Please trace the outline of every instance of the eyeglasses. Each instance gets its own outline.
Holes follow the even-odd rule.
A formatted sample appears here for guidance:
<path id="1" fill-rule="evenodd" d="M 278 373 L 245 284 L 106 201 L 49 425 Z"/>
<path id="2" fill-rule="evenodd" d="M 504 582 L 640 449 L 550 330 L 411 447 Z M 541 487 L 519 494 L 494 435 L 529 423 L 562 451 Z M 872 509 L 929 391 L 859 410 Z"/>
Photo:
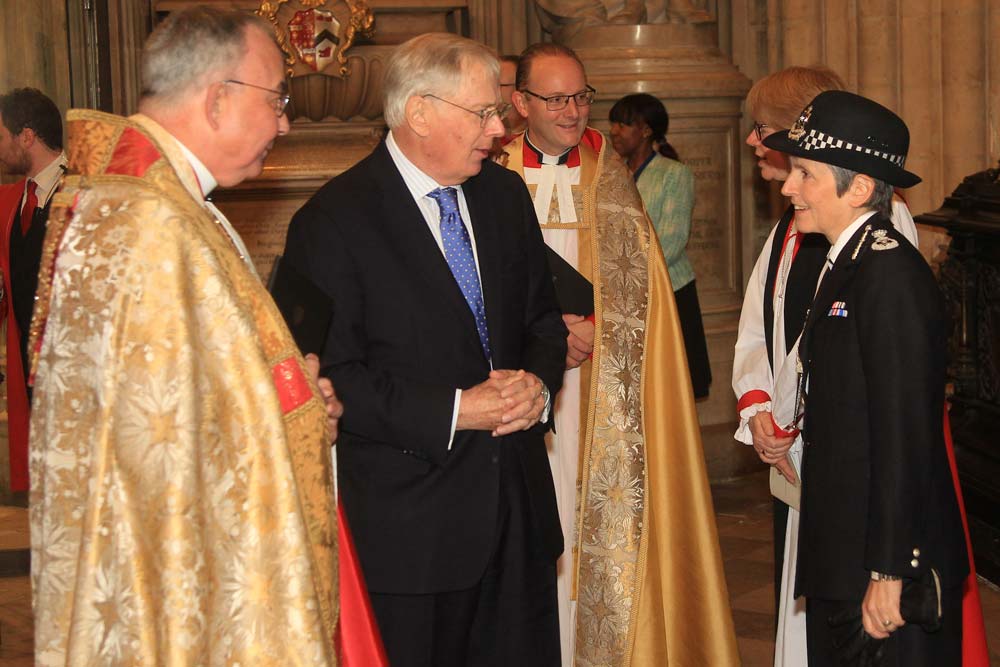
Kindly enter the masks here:
<path id="1" fill-rule="evenodd" d="M 426 94 L 422 97 L 429 97 L 466 111 L 479 117 L 481 127 L 485 127 L 489 121 L 495 117 L 502 121 L 506 116 L 510 109 L 510 104 L 502 103 L 492 105 L 480 110 L 474 110 L 455 103 L 432 94 Z"/>
<path id="2" fill-rule="evenodd" d="M 237 80 L 228 79 L 221 82 L 224 84 L 233 84 L 250 87 L 269 92 L 277 96 L 272 102 L 272 107 L 278 117 L 283 115 L 287 106 L 290 101 L 290 95 L 284 92 Z"/>
<path id="3" fill-rule="evenodd" d="M 588 106 L 592 104 L 595 98 L 596 90 L 587 84 L 585 90 L 571 95 L 561 95 L 543 96 L 526 89 L 522 89 L 521 92 L 532 96 L 545 102 L 546 109 L 552 111 L 558 111 L 567 107 L 570 99 L 573 99 L 577 106 Z"/>
<path id="4" fill-rule="evenodd" d="M 764 140 L 764 130 L 769 127 L 767 124 L 761 123 L 755 121 L 753 125 L 753 129 L 759 142 Z"/>

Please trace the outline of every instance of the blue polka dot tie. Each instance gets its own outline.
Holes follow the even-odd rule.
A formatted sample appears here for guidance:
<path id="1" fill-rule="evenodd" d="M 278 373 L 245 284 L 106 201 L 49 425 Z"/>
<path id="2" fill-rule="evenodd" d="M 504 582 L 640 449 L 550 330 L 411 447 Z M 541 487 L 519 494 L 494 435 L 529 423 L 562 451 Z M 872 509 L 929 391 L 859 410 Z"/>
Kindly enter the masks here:
<path id="1" fill-rule="evenodd" d="M 478 333 L 484 353 L 487 359 L 491 358 L 490 346 L 483 297 L 469 235 L 460 215 L 456 189 L 452 187 L 435 189 L 426 195 L 437 201 L 440 211 L 440 227 L 446 260 L 474 317 Z"/>

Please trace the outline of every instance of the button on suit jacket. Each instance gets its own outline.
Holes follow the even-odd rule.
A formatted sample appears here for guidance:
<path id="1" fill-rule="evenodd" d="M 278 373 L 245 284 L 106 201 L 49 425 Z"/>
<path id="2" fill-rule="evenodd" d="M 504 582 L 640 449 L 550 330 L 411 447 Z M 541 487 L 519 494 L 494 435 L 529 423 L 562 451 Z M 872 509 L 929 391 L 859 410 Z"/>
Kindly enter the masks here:
<path id="1" fill-rule="evenodd" d="M 563 546 L 543 436 L 546 425 L 496 439 L 487 431 L 458 431 L 448 449 L 456 388 L 469 388 L 487 379 L 491 367 L 478 338 L 474 318 L 442 254 L 383 142 L 364 160 L 320 189 L 294 217 L 289 228 L 284 260 L 322 288 L 333 299 L 333 321 L 322 359 L 323 374 L 331 378 L 345 409 L 337 445 L 340 490 L 369 588 L 372 592 L 422 594 L 469 588 L 480 580 L 495 546 L 501 448 L 516 455 L 542 546 L 555 559 Z M 517 175 L 486 161 L 480 173 L 462 184 L 475 235 L 494 369 L 525 369 L 536 374 L 555 396 L 560 387 L 566 354 L 566 335 L 546 262 L 543 241 L 528 192 Z"/>
<path id="2" fill-rule="evenodd" d="M 796 594 L 832 600 L 861 600 L 867 588 L 870 570 L 919 579 L 931 566 L 938 570 L 945 586 L 959 585 L 968 572 L 965 543 L 943 438 L 943 415 L 947 332 L 943 300 L 932 274 L 920 253 L 881 216 L 873 216 L 855 233 L 824 277 L 810 311 L 799 349 L 809 381 L 805 410 L 802 497 Z"/>

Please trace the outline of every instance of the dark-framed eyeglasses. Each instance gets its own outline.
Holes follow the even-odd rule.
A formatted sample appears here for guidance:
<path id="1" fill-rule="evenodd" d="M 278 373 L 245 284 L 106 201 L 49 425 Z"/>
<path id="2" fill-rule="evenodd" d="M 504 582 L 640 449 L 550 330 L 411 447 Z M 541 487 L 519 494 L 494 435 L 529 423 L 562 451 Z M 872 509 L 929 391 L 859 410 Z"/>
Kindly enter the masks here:
<path id="1" fill-rule="evenodd" d="M 755 121 L 753 124 L 753 129 L 758 141 L 763 141 L 764 137 L 764 130 L 770 126 L 764 123 L 760 123 Z"/>
<path id="2" fill-rule="evenodd" d="M 480 126 L 485 127 L 489 121 L 495 117 L 502 121 L 506 116 L 510 109 L 510 104 L 505 103 L 501 103 L 489 106 L 479 110 L 474 110 L 429 93 L 422 96 L 429 97 L 478 116 L 480 120 Z"/>
<path id="3" fill-rule="evenodd" d="M 234 84 L 259 89 L 273 94 L 277 97 L 272 101 L 272 106 L 277 116 L 280 117 L 284 114 L 287 106 L 290 101 L 290 95 L 280 90 L 272 89 L 238 80 L 230 79 L 222 80 L 222 84 Z"/>
<path id="4" fill-rule="evenodd" d="M 568 105 L 571 98 L 578 107 L 591 105 L 595 98 L 596 90 L 588 84 L 584 90 L 570 95 L 561 95 L 543 96 L 527 89 L 522 89 L 521 92 L 532 96 L 545 102 L 546 109 L 552 111 L 557 111 L 565 109 Z"/>

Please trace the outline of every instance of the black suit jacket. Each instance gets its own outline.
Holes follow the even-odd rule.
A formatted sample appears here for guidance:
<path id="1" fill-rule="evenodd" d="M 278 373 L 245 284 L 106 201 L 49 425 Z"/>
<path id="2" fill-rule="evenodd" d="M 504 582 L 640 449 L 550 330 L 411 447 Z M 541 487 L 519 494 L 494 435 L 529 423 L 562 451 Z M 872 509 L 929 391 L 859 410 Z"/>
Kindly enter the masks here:
<path id="1" fill-rule="evenodd" d="M 25 379 L 27 380 L 30 358 L 28 351 L 30 325 L 34 307 L 43 245 L 52 197 L 43 207 L 35 209 L 27 234 L 21 235 L 21 212 L 19 208 L 15 213 L 8 240 L 11 292 L 13 310 L 20 335 L 20 346 Z M 27 387 L 29 401 L 31 396 L 31 388 Z"/>
<path id="2" fill-rule="evenodd" d="M 485 380 L 490 372 L 470 311 L 444 257 L 383 143 L 370 156 L 320 189 L 295 215 L 289 228 L 284 260 L 314 282 L 333 299 L 334 317 L 322 362 L 324 375 L 330 377 L 345 408 L 338 445 L 339 486 L 369 588 L 380 593 L 430 593 L 469 588 L 481 578 L 495 543 L 501 448 L 517 457 L 543 547 L 554 559 L 563 549 L 552 481 L 543 438 L 546 425 L 498 439 L 483 431 L 458 431 L 447 449 L 457 388 L 469 388 Z M 462 184 L 476 241 L 494 368 L 531 370 L 547 385 L 553 398 L 561 386 L 567 338 L 546 262 L 543 241 L 528 192 L 517 175 L 486 161 L 480 173 Z"/>
<path id="3" fill-rule="evenodd" d="M 803 479 L 796 594 L 834 600 L 860 600 L 866 591 L 870 570 L 916 578 L 934 566 L 947 586 L 959 584 L 968 572 L 965 543 L 943 438 L 943 420 L 946 350 L 946 321 L 942 295 L 922 255 L 882 217 L 868 219 L 844 248 L 819 287 L 799 348 L 809 383 L 805 409 Z"/>

